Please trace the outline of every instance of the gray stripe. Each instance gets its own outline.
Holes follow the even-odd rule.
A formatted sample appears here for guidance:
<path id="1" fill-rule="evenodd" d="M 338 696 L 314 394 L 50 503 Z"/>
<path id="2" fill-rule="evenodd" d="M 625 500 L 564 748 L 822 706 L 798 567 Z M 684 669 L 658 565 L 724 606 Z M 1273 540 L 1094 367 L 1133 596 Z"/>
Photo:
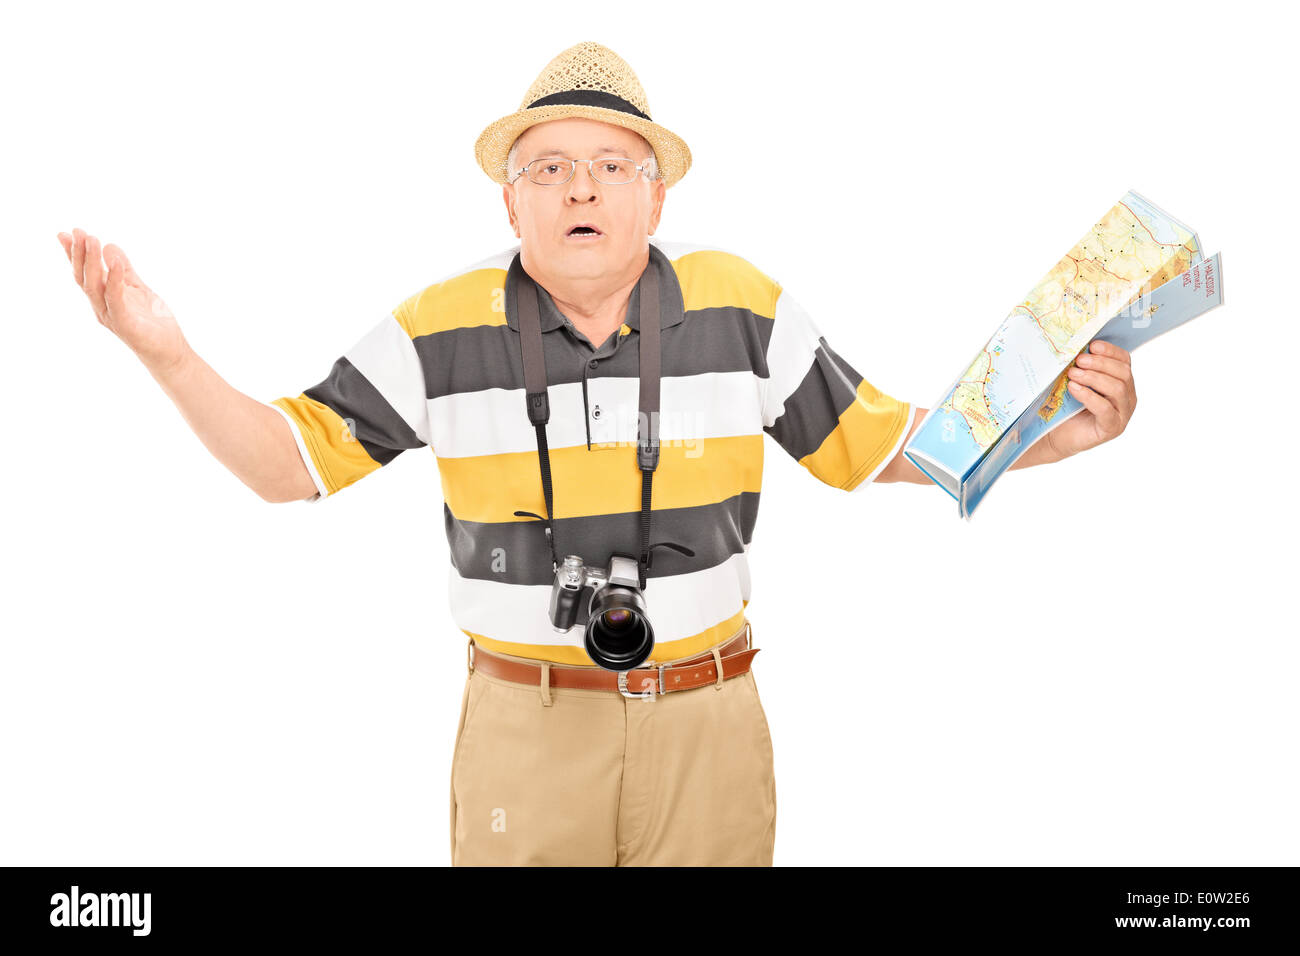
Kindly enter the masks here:
<path id="1" fill-rule="evenodd" d="M 769 377 L 765 355 L 774 321 L 739 307 L 715 307 L 687 312 L 682 323 L 662 330 L 661 341 L 664 374 L 672 376 L 719 372 L 753 371 L 760 378 Z M 431 399 L 490 388 L 524 389 L 518 333 L 506 325 L 453 328 L 413 338 L 425 376 L 427 397 Z M 573 337 L 566 327 L 542 335 L 549 385 L 561 385 L 582 382 L 585 364 L 594 356 L 590 348 Z M 597 369 L 586 372 L 588 380 L 605 376 L 635 378 L 639 375 L 637 349 L 627 345 L 635 342 L 639 332 L 620 337 L 609 357 L 600 358 Z"/>
<path id="2" fill-rule="evenodd" d="M 863 377 L 830 347 L 822 336 L 808 371 L 799 385 L 787 399 L 782 414 L 771 426 L 764 429 L 797 461 L 816 451 L 837 425 L 839 416 L 855 402 L 857 386 Z"/>
<path id="3" fill-rule="evenodd" d="M 328 376 L 320 383 L 304 391 L 305 396 L 329 407 L 342 418 L 350 421 L 350 430 L 369 456 L 380 465 L 387 464 L 404 450 L 425 447 L 424 443 L 375 387 L 346 357 L 341 357 L 334 364 Z"/>
<path id="4" fill-rule="evenodd" d="M 688 508 L 658 509 L 652 512 L 651 543 L 667 541 L 695 550 L 693 558 L 668 548 L 654 548 L 648 578 L 653 578 L 704 570 L 718 565 L 742 550 L 752 538 L 760 496 L 758 492 L 744 492 L 720 502 Z M 452 564 L 462 577 L 525 585 L 549 585 L 555 578 L 542 521 L 479 522 L 456 519 L 444 501 L 444 517 Z M 635 556 L 639 550 L 639 511 L 559 520 L 554 521 L 556 547 L 560 556 L 579 554 L 589 566 L 607 563 L 613 551 Z"/>

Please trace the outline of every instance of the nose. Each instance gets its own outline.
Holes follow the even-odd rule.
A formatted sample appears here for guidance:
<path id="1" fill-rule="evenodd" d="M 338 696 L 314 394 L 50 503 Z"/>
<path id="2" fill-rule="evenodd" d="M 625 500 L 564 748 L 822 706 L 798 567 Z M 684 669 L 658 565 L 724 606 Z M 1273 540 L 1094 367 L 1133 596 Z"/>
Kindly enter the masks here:
<path id="1" fill-rule="evenodd" d="M 569 197 L 579 201 L 587 201 L 598 197 L 598 185 L 591 175 L 590 165 L 584 162 L 575 163 L 574 174 L 568 185 Z"/>

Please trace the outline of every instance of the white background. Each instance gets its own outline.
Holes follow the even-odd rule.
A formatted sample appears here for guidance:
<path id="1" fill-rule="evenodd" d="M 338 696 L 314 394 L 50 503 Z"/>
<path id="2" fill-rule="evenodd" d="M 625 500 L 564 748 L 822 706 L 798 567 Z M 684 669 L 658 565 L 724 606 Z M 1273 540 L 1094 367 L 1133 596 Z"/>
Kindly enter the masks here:
<path id="1" fill-rule="evenodd" d="M 774 739 L 778 791 L 776 864 L 1297 864 L 1297 832 L 1294 424 L 1296 334 L 1295 25 L 1285 7 L 1232 3 L 908 6 L 655 4 L 620 22 L 604 6 L 560 5 L 554 23 L 509 5 L 63 4 L 6 8 L 0 28 L 5 345 L 5 616 L 0 679 L 0 863 L 46 865 L 448 863 L 450 759 L 465 673 L 465 639 L 449 617 L 441 490 L 433 455 L 416 451 L 320 504 L 267 505 L 211 457 L 132 353 L 95 320 L 54 236 L 78 226 L 125 248 L 139 274 L 169 302 L 194 348 L 235 387 L 266 402 L 318 383 L 336 357 L 406 295 L 513 242 L 500 193 L 473 161 L 472 144 L 485 124 L 513 110 L 546 61 L 572 43 L 595 38 L 628 59 L 648 91 L 652 115 L 690 143 L 695 165 L 668 196 L 659 236 L 736 250 L 783 283 L 813 314 L 830 343 L 878 387 L 928 408 L 1027 290 L 1131 187 L 1184 220 L 1223 258 L 1225 305 L 1133 354 L 1139 409 L 1122 437 L 1061 464 L 1008 473 L 968 524 L 937 487 L 883 483 L 851 497 L 820 483 L 771 442 L 753 551 L 755 671 Z"/>

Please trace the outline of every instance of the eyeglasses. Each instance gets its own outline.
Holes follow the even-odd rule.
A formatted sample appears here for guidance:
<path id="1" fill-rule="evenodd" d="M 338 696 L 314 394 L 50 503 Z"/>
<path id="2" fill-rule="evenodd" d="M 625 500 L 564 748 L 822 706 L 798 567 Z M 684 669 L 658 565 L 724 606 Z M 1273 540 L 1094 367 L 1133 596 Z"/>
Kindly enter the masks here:
<path id="1" fill-rule="evenodd" d="M 534 160 L 518 170 L 512 182 L 526 172 L 531 182 L 541 185 L 561 185 L 570 181 L 575 172 L 577 163 L 587 163 L 590 175 L 596 182 L 608 185 L 621 185 L 633 182 L 641 171 L 649 167 L 649 163 L 637 164 L 631 159 L 616 157 L 607 157 L 599 159 L 573 160 L 561 157 L 545 157 Z"/>

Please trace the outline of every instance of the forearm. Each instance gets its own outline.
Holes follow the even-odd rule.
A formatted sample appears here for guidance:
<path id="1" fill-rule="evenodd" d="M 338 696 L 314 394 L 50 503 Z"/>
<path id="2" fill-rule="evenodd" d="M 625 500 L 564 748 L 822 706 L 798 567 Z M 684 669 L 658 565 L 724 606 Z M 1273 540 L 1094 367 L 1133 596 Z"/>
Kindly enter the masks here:
<path id="1" fill-rule="evenodd" d="M 895 482 L 900 481 L 927 484 L 932 481 L 905 456 L 901 449 L 876 478 L 876 482 Z M 1049 432 L 1033 444 L 1008 470 L 1056 462 L 1065 457 L 1057 453 L 1050 441 L 1051 436 Z M 929 409 L 917 407 L 912 428 L 903 443 L 904 447 L 919 428 Z"/>
<path id="2" fill-rule="evenodd" d="M 182 358 L 166 368 L 146 367 L 208 450 L 245 484 L 268 502 L 285 502 L 310 497 L 317 490 L 303 462 L 289 425 L 274 408 L 240 392 L 225 381 L 200 356 L 188 347 Z"/>

